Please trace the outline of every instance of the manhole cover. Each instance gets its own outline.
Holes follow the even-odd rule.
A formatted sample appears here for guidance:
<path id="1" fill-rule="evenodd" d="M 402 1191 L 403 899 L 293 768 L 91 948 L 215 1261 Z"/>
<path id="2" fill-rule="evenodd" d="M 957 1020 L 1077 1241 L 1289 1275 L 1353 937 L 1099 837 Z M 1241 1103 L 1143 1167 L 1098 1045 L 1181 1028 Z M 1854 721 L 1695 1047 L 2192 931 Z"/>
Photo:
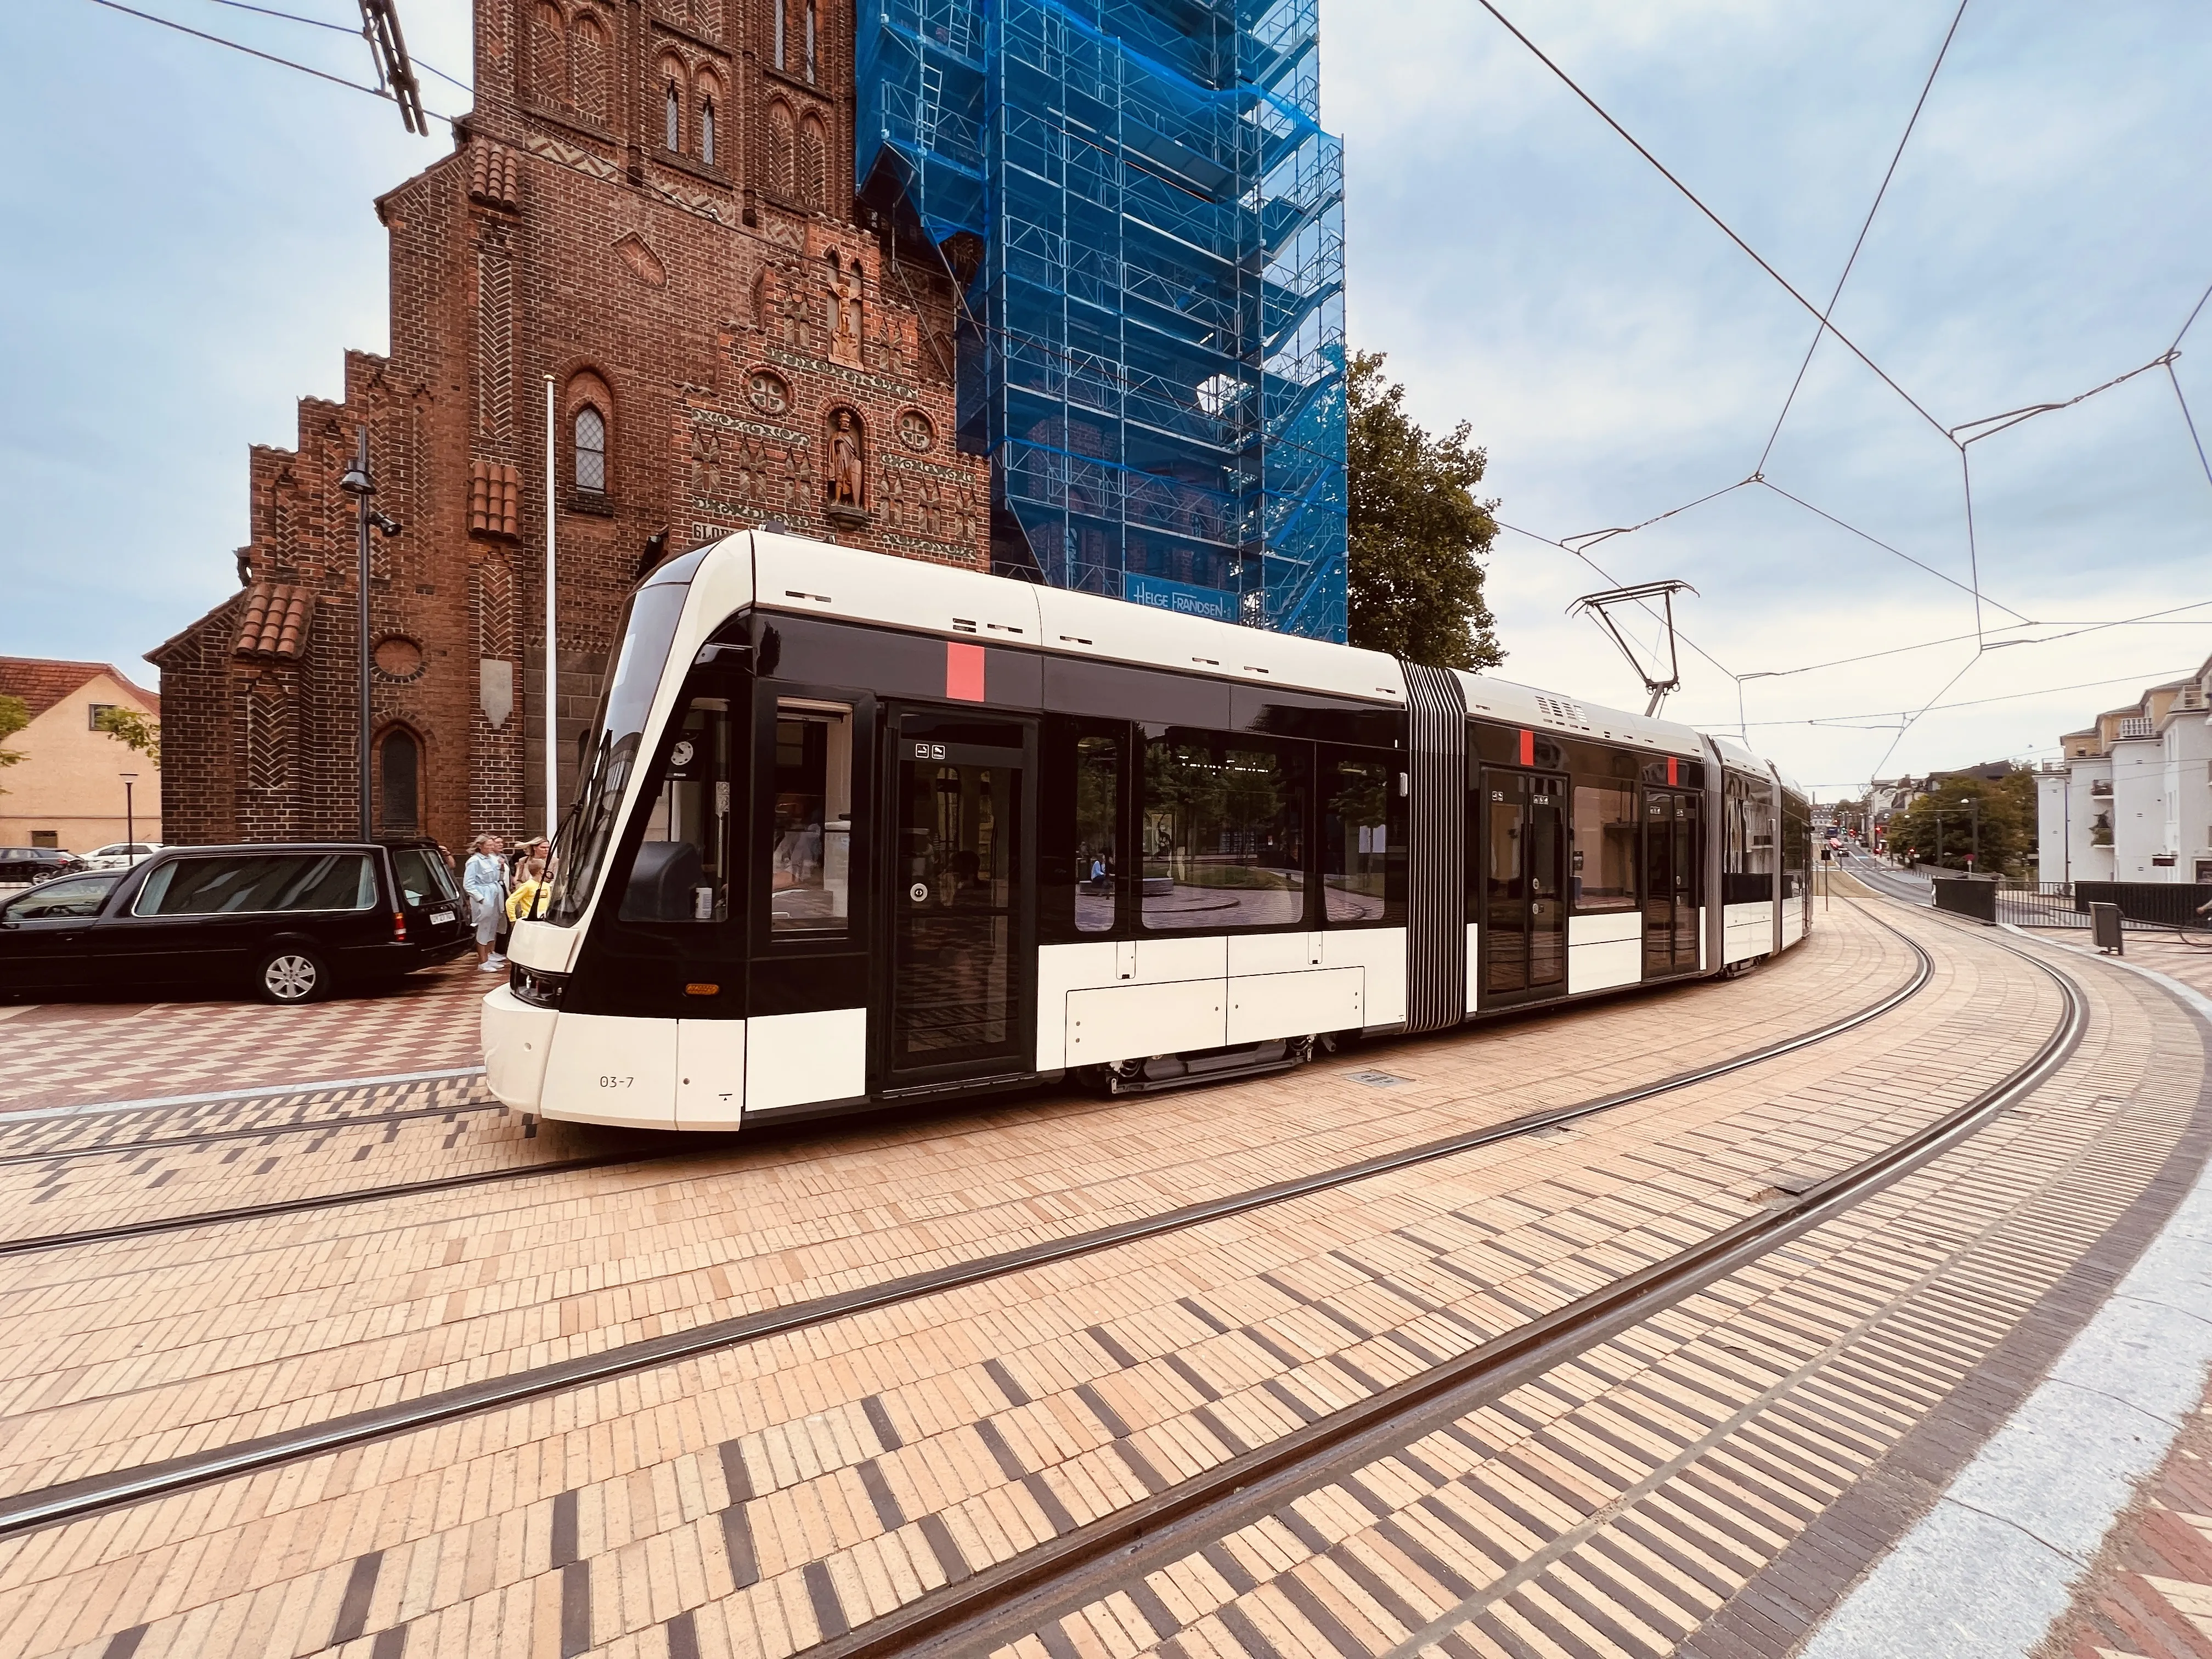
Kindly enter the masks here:
<path id="1" fill-rule="evenodd" d="M 1370 1069 L 1351 1072 L 1347 1074 L 1352 1080 L 1374 1088 L 1389 1088 L 1406 1084 L 1411 1080 L 1382 1071 Z"/>

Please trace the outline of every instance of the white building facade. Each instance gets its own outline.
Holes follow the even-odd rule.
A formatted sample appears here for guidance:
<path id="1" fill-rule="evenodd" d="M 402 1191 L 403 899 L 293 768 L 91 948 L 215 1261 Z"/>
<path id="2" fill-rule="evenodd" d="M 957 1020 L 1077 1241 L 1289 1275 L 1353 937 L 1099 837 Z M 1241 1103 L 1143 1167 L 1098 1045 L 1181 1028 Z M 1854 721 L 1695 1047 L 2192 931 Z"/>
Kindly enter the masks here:
<path id="1" fill-rule="evenodd" d="M 2044 768 L 2038 777 L 2039 876 L 2045 882 L 2094 880 L 2212 884 L 2212 661 L 2208 661 L 2194 676 L 2148 689 L 2136 705 L 2101 714 L 2094 726 L 2063 738 L 2064 759 Z"/>

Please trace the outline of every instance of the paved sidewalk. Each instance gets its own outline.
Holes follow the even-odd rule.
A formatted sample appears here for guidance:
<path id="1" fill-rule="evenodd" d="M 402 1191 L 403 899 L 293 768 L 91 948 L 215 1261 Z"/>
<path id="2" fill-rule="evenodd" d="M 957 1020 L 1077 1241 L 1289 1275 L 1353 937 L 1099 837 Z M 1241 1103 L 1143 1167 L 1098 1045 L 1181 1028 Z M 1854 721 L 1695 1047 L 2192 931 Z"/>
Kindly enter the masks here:
<path id="1" fill-rule="evenodd" d="M 477 1006 L 496 979 L 465 958 L 408 976 L 395 989 L 288 1008 L 227 997 L 163 1002 L 87 1000 L 0 1008 L 0 1113 L 94 1103 L 268 1087 L 469 1066 L 481 1063 Z"/>

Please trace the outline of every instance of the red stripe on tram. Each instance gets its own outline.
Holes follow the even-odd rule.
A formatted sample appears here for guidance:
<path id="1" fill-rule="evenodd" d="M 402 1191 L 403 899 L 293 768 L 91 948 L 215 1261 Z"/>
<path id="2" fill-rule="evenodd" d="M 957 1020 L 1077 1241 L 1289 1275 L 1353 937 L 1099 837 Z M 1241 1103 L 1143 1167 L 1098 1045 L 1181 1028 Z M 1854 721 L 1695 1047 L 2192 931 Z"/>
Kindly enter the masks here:
<path id="1" fill-rule="evenodd" d="M 982 646 L 946 641 L 945 695 L 948 699 L 981 702 L 986 701 L 986 652 Z"/>
<path id="2" fill-rule="evenodd" d="M 1519 734 L 1519 763 L 1524 767 L 1533 767 L 1534 763 L 1534 736 L 1532 729 L 1522 729 Z"/>
<path id="3" fill-rule="evenodd" d="M 1668 756 L 1667 763 L 1667 781 L 1669 787 L 1675 787 L 1679 784 L 1677 757 Z"/>

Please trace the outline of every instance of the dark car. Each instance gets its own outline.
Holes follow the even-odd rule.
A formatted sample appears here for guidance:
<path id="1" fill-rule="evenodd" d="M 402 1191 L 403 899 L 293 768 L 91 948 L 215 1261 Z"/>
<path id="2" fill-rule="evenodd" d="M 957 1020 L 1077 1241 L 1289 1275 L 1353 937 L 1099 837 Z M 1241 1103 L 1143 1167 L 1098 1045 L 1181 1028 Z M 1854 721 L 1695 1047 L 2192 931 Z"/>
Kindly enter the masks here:
<path id="1" fill-rule="evenodd" d="M 0 884 L 40 883 L 76 869 L 82 861 L 75 854 L 56 848 L 9 847 L 0 848 Z"/>
<path id="2" fill-rule="evenodd" d="M 471 935 L 456 884 L 434 842 L 283 843 L 166 849 L 133 868 L 70 875 L 47 881 L 0 904 L 0 994 L 62 989 L 201 987 L 232 982 L 275 1003 L 300 1004 L 326 994 L 336 982 L 356 985 L 394 978 L 466 949 Z"/>

